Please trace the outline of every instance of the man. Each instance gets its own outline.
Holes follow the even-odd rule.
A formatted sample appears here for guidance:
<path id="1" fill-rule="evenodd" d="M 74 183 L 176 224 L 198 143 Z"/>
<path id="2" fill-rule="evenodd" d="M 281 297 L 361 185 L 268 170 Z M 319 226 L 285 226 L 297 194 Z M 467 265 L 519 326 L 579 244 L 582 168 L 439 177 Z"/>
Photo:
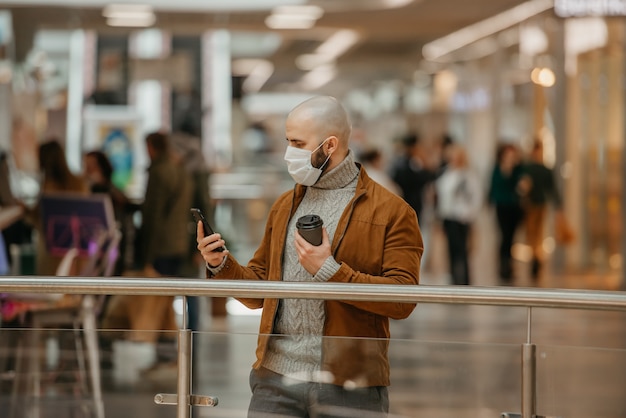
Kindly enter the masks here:
<path id="1" fill-rule="evenodd" d="M 419 281 L 419 265 L 423 248 L 415 211 L 400 198 L 371 180 L 355 161 L 349 146 L 351 128 L 345 109 L 333 97 L 316 97 L 299 104 L 288 116 L 286 122 L 287 150 L 285 156 L 289 172 L 297 183 L 294 190 L 281 195 L 271 209 L 262 243 L 246 267 L 239 264 L 227 251 L 220 253 L 211 251 L 225 244 L 218 233 L 205 237 L 198 223 L 198 248 L 208 265 L 208 277 L 227 279 L 417 285 Z M 389 333 L 389 318 L 404 319 L 414 310 L 414 304 L 308 300 L 244 299 L 243 303 L 252 308 L 263 308 L 256 359 L 250 378 L 252 394 L 248 417 L 288 416 L 293 417 L 310 417 L 355 416 L 354 410 L 371 411 L 376 416 L 386 416 L 388 405 L 389 366 L 387 356 Z M 307 214 L 318 214 L 324 221 L 322 245 L 312 246 L 295 230 L 296 219 Z"/>
<path id="2" fill-rule="evenodd" d="M 543 157 L 543 145 L 538 139 L 533 145 L 530 155 L 530 160 L 524 167 L 525 181 L 529 182 L 525 206 L 525 221 L 526 237 L 527 243 L 532 250 L 531 271 L 531 279 L 538 280 L 544 256 L 543 253 L 543 235 L 548 203 L 552 202 L 558 214 L 562 214 L 562 200 L 556 184 L 554 172 L 544 164 Z"/>
<path id="3" fill-rule="evenodd" d="M 401 189 L 404 198 L 416 212 L 419 220 L 424 206 L 424 199 L 427 187 L 436 179 L 436 173 L 426 167 L 423 156 L 423 152 L 418 135 L 411 133 L 402 138 L 402 144 L 404 148 L 404 154 L 394 165 L 391 170 L 392 179 L 396 182 Z"/>
<path id="4" fill-rule="evenodd" d="M 188 251 L 188 235 L 187 226 L 190 215 L 189 211 L 191 204 L 191 182 L 188 175 L 183 166 L 174 160 L 170 152 L 169 138 L 164 134 L 157 131 L 146 136 L 147 151 L 151 161 L 148 171 L 148 178 L 144 201 L 142 207 L 142 221 L 141 236 L 144 267 L 151 266 L 162 275 L 178 275 Z"/>
<path id="5" fill-rule="evenodd" d="M 404 154 L 395 162 L 390 171 L 391 178 L 400 188 L 403 198 L 416 212 L 424 245 L 427 252 L 431 233 L 431 227 L 434 221 L 434 182 L 440 173 L 428 166 L 424 146 L 416 133 L 409 133 L 401 139 L 404 150 Z M 422 254 L 422 260 L 426 260 L 429 254 Z M 427 266 L 422 263 L 422 267 Z"/>
<path id="6" fill-rule="evenodd" d="M 179 276 L 185 257 L 189 250 L 189 210 L 191 203 L 191 185 L 184 168 L 171 156 L 169 138 L 161 132 L 154 132 L 146 136 L 146 147 L 151 163 L 148 169 L 148 180 L 143 204 L 141 205 L 142 223 L 136 245 L 136 266 L 145 277 Z M 173 297 L 167 296 L 144 295 L 140 296 L 114 295 L 107 304 L 101 326 L 106 329 L 130 329 L 131 333 L 124 335 L 133 342 L 154 345 L 160 336 L 166 340 L 173 334 L 169 331 L 178 329 L 173 308 Z M 198 329 L 193 310 L 188 308 L 190 312 L 189 328 Z M 154 330 L 164 331 L 162 335 Z"/>
<path id="7" fill-rule="evenodd" d="M 148 178 L 144 201 L 142 205 L 142 224 L 140 232 L 140 266 L 146 276 L 180 276 L 185 259 L 189 251 L 189 233 L 188 229 L 192 199 L 191 181 L 184 167 L 172 157 L 168 136 L 160 132 L 147 134 L 146 141 L 147 151 L 151 161 L 148 171 Z M 196 305 L 188 303 L 189 329 L 199 330 L 199 313 Z M 165 297 L 154 297 L 155 303 L 165 304 L 164 308 L 155 308 L 155 310 L 171 309 L 171 301 Z M 147 320 L 156 320 L 162 312 L 154 312 L 153 315 L 148 314 Z"/>

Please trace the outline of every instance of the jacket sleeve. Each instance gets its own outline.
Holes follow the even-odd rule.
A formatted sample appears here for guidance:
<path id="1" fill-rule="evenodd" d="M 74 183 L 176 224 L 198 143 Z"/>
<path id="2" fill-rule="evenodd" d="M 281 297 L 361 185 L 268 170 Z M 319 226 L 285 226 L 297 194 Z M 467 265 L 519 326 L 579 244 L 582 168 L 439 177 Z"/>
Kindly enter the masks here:
<path id="1" fill-rule="evenodd" d="M 420 263 L 423 252 L 423 243 L 415 212 L 408 206 L 389 222 L 382 250 L 383 252 L 381 275 L 368 274 L 357 271 L 342 261 L 339 271 L 328 282 L 336 282 L 393 285 L 419 285 L 419 279 Z M 344 301 L 346 303 L 368 312 L 396 319 L 403 319 L 410 315 L 416 305 L 408 303 L 378 302 Z"/>
<path id="2" fill-rule="evenodd" d="M 207 270 L 207 278 L 234 280 L 265 280 L 264 277 L 263 271 L 240 265 L 233 256 L 229 254 L 223 267 L 218 274 L 213 274 Z M 247 307 L 251 309 L 263 308 L 263 299 L 241 298 L 236 298 Z"/>
<path id="3" fill-rule="evenodd" d="M 228 255 L 225 263 L 222 269 L 215 275 L 207 270 L 207 278 L 234 280 L 268 280 L 267 275 L 268 264 L 271 254 L 270 254 L 272 243 L 272 230 L 274 211 L 272 210 L 268 218 L 263 239 L 256 251 L 253 257 L 246 266 L 241 265 L 231 254 Z M 263 299 L 237 298 L 242 303 L 250 309 L 263 308 Z"/>

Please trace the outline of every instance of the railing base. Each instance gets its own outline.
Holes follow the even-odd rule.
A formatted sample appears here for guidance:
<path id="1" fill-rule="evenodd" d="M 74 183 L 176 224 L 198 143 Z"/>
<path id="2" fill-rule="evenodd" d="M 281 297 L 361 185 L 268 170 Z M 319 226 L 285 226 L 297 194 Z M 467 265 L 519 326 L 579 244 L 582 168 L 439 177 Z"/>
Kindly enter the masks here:
<path id="1" fill-rule="evenodd" d="M 189 405 L 194 406 L 215 407 L 218 403 L 218 398 L 209 396 L 195 395 L 190 395 L 189 400 Z M 157 394 L 154 398 L 154 403 L 161 405 L 178 405 L 178 394 Z"/>
<path id="2" fill-rule="evenodd" d="M 503 412 L 501 415 L 501 418 L 522 418 L 522 414 L 518 413 Z M 533 415 L 533 418 L 561 418 L 563 417 L 555 416 L 549 416 Z"/>

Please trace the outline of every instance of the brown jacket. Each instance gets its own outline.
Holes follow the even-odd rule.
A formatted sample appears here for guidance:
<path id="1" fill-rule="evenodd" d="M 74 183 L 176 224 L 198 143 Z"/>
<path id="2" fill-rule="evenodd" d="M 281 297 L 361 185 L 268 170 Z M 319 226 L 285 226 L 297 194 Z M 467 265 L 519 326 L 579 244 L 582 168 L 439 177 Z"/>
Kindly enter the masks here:
<path id="1" fill-rule="evenodd" d="M 400 198 L 370 179 L 361 167 L 355 195 L 344 211 L 340 219 L 331 245 L 334 258 L 342 266 L 329 282 L 412 285 L 419 284 L 420 259 L 423 252 L 423 245 L 415 211 Z M 325 316 L 322 369 L 332 373 L 335 384 L 343 385 L 347 382 L 360 386 L 389 386 L 389 367 L 387 355 L 389 332 L 389 318 L 400 319 L 408 317 L 414 308 L 415 304 L 353 301 L 329 301 L 325 302 Z M 271 209 L 262 243 L 246 267 L 240 265 L 230 254 L 223 268 L 215 277 L 222 279 L 264 280 L 277 281 L 281 280 L 282 263 L 288 224 L 304 196 L 306 188 L 298 184 L 293 191 L 287 192 L 278 199 Z M 263 308 L 254 368 L 260 367 L 271 335 L 279 300 L 275 299 L 242 299 L 243 304 L 251 308 Z"/>

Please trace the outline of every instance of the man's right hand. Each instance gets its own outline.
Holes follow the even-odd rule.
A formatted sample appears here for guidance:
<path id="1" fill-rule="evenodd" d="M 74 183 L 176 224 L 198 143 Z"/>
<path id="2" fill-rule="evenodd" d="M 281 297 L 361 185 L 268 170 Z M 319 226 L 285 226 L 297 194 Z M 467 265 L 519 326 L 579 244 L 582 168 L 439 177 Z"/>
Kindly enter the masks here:
<path id="1" fill-rule="evenodd" d="M 228 254 L 228 250 L 220 252 L 214 252 L 215 249 L 225 246 L 225 241 L 221 239 L 221 235 L 217 233 L 205 237 L 202 222 L 197 222 L 197 248 L 205 261 L 210 267 L 218 267 L 222 262 L 224 258 Z"/>

